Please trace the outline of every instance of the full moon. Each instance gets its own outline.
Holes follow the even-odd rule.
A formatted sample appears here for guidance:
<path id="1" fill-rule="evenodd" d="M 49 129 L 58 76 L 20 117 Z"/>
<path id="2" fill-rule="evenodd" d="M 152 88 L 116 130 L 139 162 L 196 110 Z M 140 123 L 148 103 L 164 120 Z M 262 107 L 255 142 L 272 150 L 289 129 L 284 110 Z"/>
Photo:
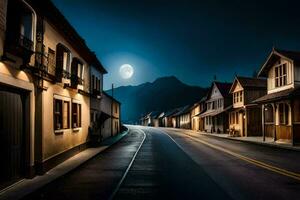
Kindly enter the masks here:
<path id="1" fill-rule="evenodd" d="M 121 66 L 119 70 L 120 74 L 123 79 L 127 79 L 131 78 L 134 72 L 134 70 L 132 66 L 128 64 L 125 64 Z"/>

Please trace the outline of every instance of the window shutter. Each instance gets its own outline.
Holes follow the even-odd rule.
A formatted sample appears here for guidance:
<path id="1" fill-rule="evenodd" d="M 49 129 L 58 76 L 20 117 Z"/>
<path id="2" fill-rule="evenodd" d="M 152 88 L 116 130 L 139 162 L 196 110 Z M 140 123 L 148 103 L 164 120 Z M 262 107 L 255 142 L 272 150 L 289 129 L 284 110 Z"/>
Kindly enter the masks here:
<path id="1" fill-rule="evenodd" d="M 63 48 L 59 43 L 56 48 L 56 67 L 55 72 L 56 78 L 58 82 L 62 82 L 63 72 Z"/>

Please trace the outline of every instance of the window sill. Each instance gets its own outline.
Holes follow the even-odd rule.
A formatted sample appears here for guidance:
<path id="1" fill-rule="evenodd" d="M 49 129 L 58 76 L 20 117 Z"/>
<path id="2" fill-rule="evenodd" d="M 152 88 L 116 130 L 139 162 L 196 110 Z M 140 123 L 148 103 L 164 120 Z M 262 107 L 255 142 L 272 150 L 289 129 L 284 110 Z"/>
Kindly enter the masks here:
<path id="1" fill-rule="evenodd" d="M 73 130 L 72 128 L 73 132 L 78 132 L 82 129 L 80 128 L 73 128 Z"/>
<path id="2" fill-rule="evenodd" d="M 56 130 L 53 132 L 57 135 L 61 135 L 65 132 L 64 131 L 63 129 L 59 130 Z"/>

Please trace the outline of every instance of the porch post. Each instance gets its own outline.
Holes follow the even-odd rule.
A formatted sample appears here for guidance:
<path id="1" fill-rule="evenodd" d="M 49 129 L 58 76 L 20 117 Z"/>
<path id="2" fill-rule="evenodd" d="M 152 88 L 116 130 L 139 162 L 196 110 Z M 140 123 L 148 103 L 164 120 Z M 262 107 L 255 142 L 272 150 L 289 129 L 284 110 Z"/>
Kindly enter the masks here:
<path id="1" fill-rule="evenodd" d="M 290 124 L 291 122 L 291 132 L 292 146 L 294 146 L 295 142 L 294 144 L 294 139 L 293 124 L 294 119 L 293 112 L 293 108 L 292 110 L 293 106 L 293 102 L 291 99 L 289 102 L 289 112 L 291 116 L 290 119 L 291 119 Z"/>
<path id="2" fill-rule="evenodd" d="M 265 111 L 264 113 L 265 106 L 266 105 L 262 104 L 262 128 L 263 140 L 265 143 L 265 123 L 264 125 L 265 121 L 264 119 L 265 117 Z"/>
<path id="3" fill-rule="evenodd" d="M 277 117 L 277 111 L 276 113 L 277 109 L 277 104 L 276 103 L 272 103 L 273 110 L 273 114 L 274 128 L 273 135 L 274 133 L 274 143 L 276 140 L 276 131 Z"/>

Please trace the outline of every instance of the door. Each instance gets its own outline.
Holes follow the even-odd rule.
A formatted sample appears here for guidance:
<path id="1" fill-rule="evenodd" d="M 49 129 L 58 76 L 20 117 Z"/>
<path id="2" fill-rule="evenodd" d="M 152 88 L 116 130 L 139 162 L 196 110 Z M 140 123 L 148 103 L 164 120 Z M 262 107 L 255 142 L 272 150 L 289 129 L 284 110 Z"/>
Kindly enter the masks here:
<path id="1" fill-rule="evenodd" d="M 4 88 L 0 85 L 0 153 L 2 164 L 1 162 L 0 179 L 0 186 L 4 185 L 17 180 L 21 178 L 24 174 L 24 160 L 25 160 L 23 155 L 25 151 L 24 146 L 24 126 L 23 110 L 22 95 L 17 92 Z"/>

